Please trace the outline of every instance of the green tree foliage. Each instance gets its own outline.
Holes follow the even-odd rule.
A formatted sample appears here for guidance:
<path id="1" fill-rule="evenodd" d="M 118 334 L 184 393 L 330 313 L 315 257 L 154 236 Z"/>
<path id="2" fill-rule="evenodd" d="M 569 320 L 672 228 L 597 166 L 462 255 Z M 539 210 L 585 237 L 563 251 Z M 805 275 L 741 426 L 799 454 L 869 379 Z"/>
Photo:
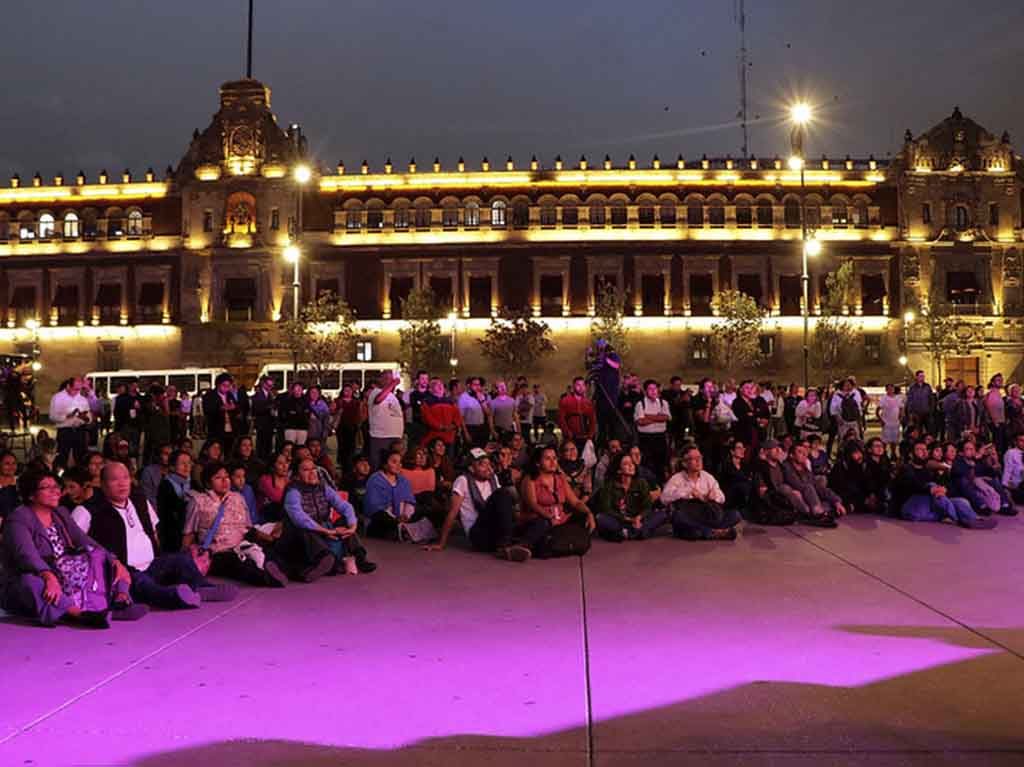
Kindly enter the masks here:
<path id="1" fill-rule="evenodd" d="M 629 333 L 623 322 L 625 302 L 625 295 L 613 285 L 604 283 L 595 297 L 595 314 L 590 324 L 590 344 L 593 349 L 598 339 L 605 339 L 624 361 L 629 351 Z"/>
<path id="2" fill-rule="evenodd" d="M 447 354 L 444 344 L 444 336 L 440 324 L 441 312 L 434 294 L 430 289 L 418 289 L 410 292 L 409 296 L 403 300 L 401 310 L 404 323 L 399 332 L 400 343 L 399 352 L 399 361 L 406 372 L 412 374 L 419 370 L 437 373 L 445 369 L 448 363 Z"/>
<path id="3" fill-rule="evenodd" d="M 931 303 L 917 307 L 913 331 L 918 340 L 923 344 L 932 360 L 932 380 L 937 380 L 942 376 L 943 363 L 946 358 L 968 353 L 969 347 L 965 348 L 964 337 L 959 334 L 960 324 L 956 317 L 952 316 L 943 304 Z"/>
<path id="4" fill-rule="evenodd" d="M 550 327 L 544 322 L 533 318 L 528 311 L 504 310 L 500 316 L 493 318 L 483 337 L 478 340 L 482 355 L 489 360 L 500 374 L 507 378 L 515 375 L 531 373 L 541 359 L 557 350 L 552 340 Z"/>
<path id="5" fill-rule="evenodd" d="M 831 384 L 847 371 L 853 361 L 851 351 L 856 348 L 858 335 L 846 312 L 855 300 L 855 278 L 852 260 L 846 260 L 833 272 L 826 276 L 825 294 L 821 297 L 820 316 L 816 322 L 810 342 L 809 356 L 811 365 L 821 376 L 825 385 Z"/>
<path id="6" fill-rule="evenodd" d="M 325 292 L 301 308 L 297 318 L 291 318 L 282 324 L 282 338 L 291 351 L 296 363 L 311 370 L 317 384 L 321 383 L 325 371 L 331 363 L 345 362 L 352 359 L 357 336 L 354 311 L 333 293 Z"/>
<path id="7" fill-rule="evenodd" d="M 730 289 L 720 292 L 712 304 L 717 315 L 710 337 L 712 363 L 724 372 L 734 375 L 761 364 L 760 337 L 764 327 L 764 314 L 753 298 L 739 291 Z"/>

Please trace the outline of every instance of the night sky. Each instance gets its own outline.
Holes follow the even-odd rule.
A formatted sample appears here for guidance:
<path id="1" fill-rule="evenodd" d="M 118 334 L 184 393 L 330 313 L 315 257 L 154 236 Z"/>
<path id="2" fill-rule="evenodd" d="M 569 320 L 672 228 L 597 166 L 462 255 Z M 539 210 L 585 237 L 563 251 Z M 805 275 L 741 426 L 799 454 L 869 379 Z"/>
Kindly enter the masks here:
<path id="1" fill-rule="evenodd" d="M 510 3 L 487 0 L 257 0 L 254 76 L 273 88 L 273 107 L 280 123 L 300 122 L 320 163 L 330 169 L 340 159 L 352 168 L 365 157 L 378 169 L 389 154 L 399 167 L 414 155 L 422 168 L 437 155 L 450 167 L 461 153 L 473 168 L 485 154 L 496 165 L 510 152 L 521 166 L 535 153 L 549 166 L 557 153 L 573 162 L 584 152 L 593 163 L 609 152 L 618 165 L 633 151 L 643 165 L 657 152 L 662 157 L 739 154 L 737 63 L 738 37 L 731 0 L 520 0 Z M 3 0 L 4 42 L 0 49 L 0 69 L 5 73 L 0 128 L 0 174 L 99 172 L 174 165 L 186 149 L 193 128 L 204 127 L 217 107 L 217 85 L 244 75 L 246 0 L 98 1 Z M 1019 151 L 1024 147 L 1024 107 L 1019 80 L 1024 54 L 1024 4 L 1018 0 L 860 0 L 854 4 L 813 0 L 747 0 L 750 91 L 751 149 L 762 157 L 786 152 L 787 136 L 779 121 L 785 102 L 800 93 L 819 106 L 819 119 L 807 143 L 810 155 L 884 156 L 898 150 L 906 127 L 920 133 L 949 114 L 955 104 L 997 134 L 1009 129 Z"/>

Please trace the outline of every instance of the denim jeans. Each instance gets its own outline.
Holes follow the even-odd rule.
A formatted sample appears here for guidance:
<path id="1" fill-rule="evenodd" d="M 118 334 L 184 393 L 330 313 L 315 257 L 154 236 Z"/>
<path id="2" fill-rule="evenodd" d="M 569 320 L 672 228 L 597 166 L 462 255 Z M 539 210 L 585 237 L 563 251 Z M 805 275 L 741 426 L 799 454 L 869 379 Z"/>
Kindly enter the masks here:
<path id="1" fill-rule="evenodd" d="M 947 518 L 956 523 L 970 523 L 978 518 L 967 499 L 925 495 L 921 494 L 912 496 L 905 501 L 900 511 L 900 516 L 903 520 L 918 522 L 936 521 L 940 522 Z"/>
<path id="2" fill-rule="evenodd" d="M 624 524 L 616 517 L 610 514 L 600 513 L 596 515 L 596 523 L 598 532 L 602 538 L 616 542 L 623 540 L 644 539 L 652 537 L 656 531 L 668 522 L 668 513 L 662 509 L 657 509 L 649 512 L 644 516 L 640 527 L 636 528 L 631 525 Z"/>
<path id="3" fill-rule="evenodd" d="M 182 607 L 175 588 L 183 584 L 195 589 L 208 584 L 205 578 L 199 571 L 190 552 L 178 552 L 162 555 L 154 560 L 145 571 L 129 568 L 132 578 L 131 597 L 136 602 L 166 609 L 173 609 Z"/>
<path id="4" fill-rule="evenodd" d="M 513 536 L 516 524 L 515 498 L 507 489 L 498 489 L 488 497 L 485 507 L 479 514 L 477 520 L 470 529 L 468 536 L 474 550 L 491 552 L 509 545 L 513 542 Z"/>
<path id="5" fill-rule="evenodd" d="M 720 505 L 701 501 L 681 500 L 671 504 L 671 519 L 674 535 L 685 540 L 710 540 L 715 530 L 734 528 L 741 520 L 739 512 L 734 509 L 726 509 Z"/>

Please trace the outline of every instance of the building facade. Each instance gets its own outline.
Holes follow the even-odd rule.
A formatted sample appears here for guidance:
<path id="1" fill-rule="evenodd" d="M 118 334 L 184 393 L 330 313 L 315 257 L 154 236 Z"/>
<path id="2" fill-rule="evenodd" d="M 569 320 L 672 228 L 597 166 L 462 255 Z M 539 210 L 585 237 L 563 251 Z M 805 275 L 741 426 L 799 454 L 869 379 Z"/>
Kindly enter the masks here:
<path id="1" fill-rule="evenodd" d="M 13 180 L 0 196 L 0 341 L 8 351 L 40 349 L 44 392 L 66 375 L 84 370 L 222 365 L 248 378 L 266 362 L 290 360 L 278 337 L 278 323 L 291 312 L 292 268 L 281 256 L 286 245 L 299 242 L 301 299 L 332 290 L 351 304 L 359 319 L 362 357 L 395 360 L 403 299 L 415 288 L 430 287 L 452 319 L 443 320 L 459 373 L 489 371 L 474 342 L 503 307 L 526 309 L 550 323 L 559 351 L 535 373 L 558 383 L 581 370 L 597 293 L 608 283 L 626 295 L 631 346 L 630 367 L 654 376 L 714 374 L 708 354 L 716 294 L 730 287 L 751 295 L 766 313 L 759 377 L 799 381 L 802 362 L 801 236 L 805 225 L 823 244 L 823 255 L 812 261 L 809 308 L 814 325 L 827 275 L 849 258 L 857 284 L 848 311 L 862 338 L 847 360 L 863 381 L 900 379 L 902 358 L 929 371 L 934 343 L 922 315 L 941 311 L 958 342 L 944 353 L 943 370 L 977 381 L 999 371 L 1019 378 L 1024 321 L 1021 212 L 1022 165 L 1005 134 L 998 139 L 958 111 L 916 139 L 910 132 L 895 160 L 808 159 L 803 177 L 780 158 L 711 158 L 613 162 L 502 163 L 395 165 L 315 172 L 301 185 L 292 171 L 311 159 L 299 126 L 279 127 L 271 108 L 270 89 L 253 79 L 224 83 L 219 108 L 206 130 L 196 133 L 178 166 L 157 174 L 40 179 Z"/>

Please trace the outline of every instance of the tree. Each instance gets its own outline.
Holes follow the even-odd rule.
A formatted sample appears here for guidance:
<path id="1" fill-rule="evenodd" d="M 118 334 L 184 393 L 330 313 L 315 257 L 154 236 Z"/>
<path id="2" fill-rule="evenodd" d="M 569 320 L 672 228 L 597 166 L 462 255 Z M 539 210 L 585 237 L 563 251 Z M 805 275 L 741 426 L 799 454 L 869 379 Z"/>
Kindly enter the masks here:
<path id="1" fill-rule="evenodd" d="M 477 339 L 483 356 L 488 359 L 501 374 L 507 378 L 514 375 L 530 373 L 542 358 L 554 352 L 556 348 L 551 339 L 551 329 L 545 322 L 534 319 L 527 311 L 503 310 L 500 316 L 492 319 L 482 339 Z"/>
<path id="2" fill-rule="evenodd" d="M 758 365 L 762 360 L 760 341 L 764 320 L 763 312 L 753 298 L 742 292 L 730 289 L 720 292 L 713 303 L 717 317 L 710 338 L 712 362 L 726 373 L 733 374 Z"/>
<path id="3" fill-rule="evenodd" d="M 846 260 L 837 270 L 826 277 L 825 293 L 822 297 L 820 312 L 810 343 L 810 363 L 822 376 L 826 385 L 832 384 L 850 363 L 850 349 L 856 348 L 857 333 L 844 312 L 854 300 L 855 280 L 852 260 Z"/>
<path id="4" fill-rule="evenodd" d="M 923 304 L 918 309 L 918 318 L 915 324 L 920 340 L 931 357 L 933 367 L 932 372 L 932 380 L 938 380 L 942 374 L 943 363 L 946 358 L 964 352 L 964 336 L 959 332 L 961 328 L 960 323 L 940 304 Z"/>
<path id="5" fill-rule="evenodd" d="M 447 353 L 443 343 L 444 336 L 440 324 L 441 312 L 434 294 L 430 289 L 418 289 L 412 291 L 401 303 L 402 318 L 406 322 L 399 331 L 400 344 L 399 353 L 399 360 L 404 370 L 411 375 L 420 370 L 437 373 L 448 365 Z"/>
<path id="6" fill-rule="evenodd" d="M 597 339 L 605 339 L 623 360 L 629 352 L 629 334 L 623 322 L 624 315 L 625 297 L 623 293 L 611 284 L 603 283 L 595 297 L 595 314 L 590 324 L 590 345 L 594 349 Z"/>
<path id="7" fill-rule="evenodd" d="M 291 318 L 282 324 L 282 339 L 292 351 L 296 366 L 300 364 L 309 368 L 312 372 L 317 384 L 322 382 L 325 372 L 331 364 L 351 360 L 357 335 L 354 311 L 333 293 L 324 292 L 311 302 L 302 307 L 297 318 Z"/>

